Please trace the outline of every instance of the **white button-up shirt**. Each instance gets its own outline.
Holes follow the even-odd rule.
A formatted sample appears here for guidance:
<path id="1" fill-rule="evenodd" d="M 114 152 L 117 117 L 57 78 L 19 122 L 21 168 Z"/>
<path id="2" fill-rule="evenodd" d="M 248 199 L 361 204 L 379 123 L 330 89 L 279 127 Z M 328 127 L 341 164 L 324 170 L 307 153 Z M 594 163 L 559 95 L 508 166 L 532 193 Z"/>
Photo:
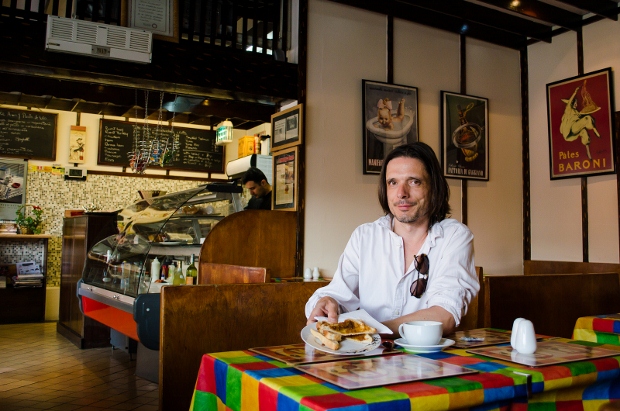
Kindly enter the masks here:
<path id="1" fill-rule="evenodd" d="M 446 219 L 432 226 L 419 252 L 427 255 L 429 259 L 429 274 L 426 292 L 418 299 L 411 295 L 410 290 L 411 285 L 418 277 L 418 273 L 415 269 L 415 261 L 405 270 L 404 240 L 391 230 L 391 216 L 384 216 L 374 222 L 360 225 L 353 233 L 339 261 L 337 269 L 330 284 L 317 290 L 306 304 L 305 311 L 307 318 L 319 299 L 324 296 L 333 297 L 340 305 L 341 313 L 363 308 L 374 318 L 381 322 L 393 319 L 432 306 L 440 306 L 452 314 L 458 327 L 461 318 L 467 311 L 467 306 L 480 289 L 475 269 L 473 247 L 473 235 L 468 227 L 453 219 Z"/>

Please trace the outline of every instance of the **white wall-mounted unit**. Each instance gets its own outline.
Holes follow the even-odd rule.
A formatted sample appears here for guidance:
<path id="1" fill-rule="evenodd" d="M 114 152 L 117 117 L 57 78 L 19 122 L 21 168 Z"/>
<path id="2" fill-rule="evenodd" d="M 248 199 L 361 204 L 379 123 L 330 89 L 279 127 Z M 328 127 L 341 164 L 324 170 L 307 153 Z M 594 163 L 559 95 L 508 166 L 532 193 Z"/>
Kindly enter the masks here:
<path id="1" fill-rule="evenodd" d="M 48 15 L 45 50 L 69 53 L 141 63 L 150 63 L 152 56 L 152 32 L 144 30 L 130 28 Z"/>

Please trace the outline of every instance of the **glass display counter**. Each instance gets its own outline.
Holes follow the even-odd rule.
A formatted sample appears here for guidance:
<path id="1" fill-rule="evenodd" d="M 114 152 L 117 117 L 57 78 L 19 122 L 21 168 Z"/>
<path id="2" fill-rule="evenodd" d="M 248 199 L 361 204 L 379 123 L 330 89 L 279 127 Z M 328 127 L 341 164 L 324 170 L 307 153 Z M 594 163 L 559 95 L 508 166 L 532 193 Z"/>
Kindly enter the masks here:
<path id="1" fill-rule="evenodd" d="M 152 273 L 151 268 L 155 259 L 163 266 L 168 265 L 187 267 L 191 254 L 195 255 L 197 263 L 202 243 L 216 224 L 227 216 L 243 209 L 240 196 L 243 190 L 240 185 L 229 183 L 214 183 L 183 191 L 138 201 L 118 213 L 119 234 L 108 237 L 94 245 L 88 252 L 78 289 L 82 310 L 84 314 L 138 341 L 136 324 L 133 319 L 134 301 L 140 294 L 157 293 L 166 282 L 157 282 L 161 273 Z"/>

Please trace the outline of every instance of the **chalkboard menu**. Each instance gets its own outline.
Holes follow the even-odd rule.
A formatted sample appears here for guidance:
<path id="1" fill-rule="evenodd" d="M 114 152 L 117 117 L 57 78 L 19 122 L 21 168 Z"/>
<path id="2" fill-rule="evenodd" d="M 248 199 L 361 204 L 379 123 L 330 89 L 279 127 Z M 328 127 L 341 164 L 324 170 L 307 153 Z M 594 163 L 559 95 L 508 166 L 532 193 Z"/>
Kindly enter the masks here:
<path id="1" fill-rule="evenodd" d="M 100 123 L 98 158 L 98 165 L 114 165 L 129 167 L 130 163 L 128 153 L 133 152 L 134 138 L 143 139 L 145 135 L 153 135 L 158 132 L 162 139 L 168 138 L 171 142 L 174 137 L 178 142 L 178 147 L 170 163 L 163 168 L 173 170 L 182 170 L 224 173 L 224 151 L 222 146 L 216 146 L 216 131 L 151 124 L 147 125 L 149 130 L 145 130 L 145 125 L 136 123 L 102 119 Z"/>
<path id="2" fill-rule="evenodd" d="M 0 108 L 0 152 L 2 157 L 13 157 L 25 159 L 55 160 L 56 150 L 56 134 L 57 114 L 47 113 L 29 110 L 13 110 Z"/>

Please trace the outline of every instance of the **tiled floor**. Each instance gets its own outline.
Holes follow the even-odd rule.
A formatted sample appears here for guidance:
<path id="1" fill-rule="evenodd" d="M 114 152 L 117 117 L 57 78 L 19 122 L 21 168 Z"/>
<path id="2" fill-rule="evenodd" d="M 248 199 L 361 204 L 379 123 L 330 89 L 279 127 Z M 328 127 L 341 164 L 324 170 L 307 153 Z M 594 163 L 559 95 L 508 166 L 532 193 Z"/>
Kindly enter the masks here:
<path id="1" fill-rule="evenodd" d="M 69 411 L 78 410 L 125 410 L 158 411 L 158 385 L 134 375 L 136 365 L 127 352 L 108 348 L 81 350 L 56 332 L 56 322 L 26 324 L 0 325 L 0 411 L 55 410 Z"/>

